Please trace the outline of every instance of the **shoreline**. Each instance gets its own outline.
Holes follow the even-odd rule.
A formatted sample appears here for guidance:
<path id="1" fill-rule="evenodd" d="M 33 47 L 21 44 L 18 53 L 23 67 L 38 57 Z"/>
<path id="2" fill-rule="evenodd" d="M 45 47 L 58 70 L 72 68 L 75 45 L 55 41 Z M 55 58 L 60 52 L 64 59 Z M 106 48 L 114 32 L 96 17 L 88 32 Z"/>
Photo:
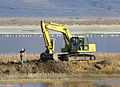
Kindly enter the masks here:
<path id="1" fill-rule="evenodd" d="M 82 27 L 86 28 L 84 27 L 89 28 L 93 28 L 91 27 L 96 28 L 98 27 L 99 29 L 100 27 L 103 28 L 120 28 L 120 23 L 119 25 L 115 24 L 117 25 L 113 24 L 115 25 L 105 25 L 107 24 L 103 25 L 102 24 L 92 25 L 66 25 L 65 23 L 65 26 L 70 27 Z M 0 25 L 0 27 L 40 27 L 40 25 Z"/>
<path id="2" fill-rule="evenodd" d="M 71 25 L 73 26 L 68 26 L 68 28 L 71 34 L 89 34 L 104 35 L 113 35 L 111 34 L 116 35 L 120 35 L 120 25 Z M 3 34 L 9 34 L 7 35 L 12 34 L 10 35 L 14 34 L 21 35 L 19 34 L 25 35 L 25 34 L 29 35 L 27 34 L 33 35 L 37 35 L 42 34 L 40 27 L 40 24 L 39 26 L 35 25 L 29 25 L 27 26 L 0 26 L 0 32 L 1 36 Z M 56 34 L 54 35 L 61 34 L 60 32 L 59 32 L 51 31 L 50 34 Z"/>
<path id="3" fill-rule="evenodd" d="M 7 79 L 0 80 L 0 83 L 46 83 L 61 82 L 73 82 L 88 81 L 120 81 L 120 74 L 107 74 L 109 75 L 105 74 L 84 74 L 82 77 L 82 73 L 80 76 L 80 73 L 78 77 L 71 77 L 69 74 L 67 78 L 65 77 L 56 77 L 52 76 L 44 77 L 36 77 L 38 78 L 34 77 L 36 78 L 32 77 L 28 77 L 27 79 L 23 78 L 15 78 L 17 79 L 10 78 L 6 80 Z"/>

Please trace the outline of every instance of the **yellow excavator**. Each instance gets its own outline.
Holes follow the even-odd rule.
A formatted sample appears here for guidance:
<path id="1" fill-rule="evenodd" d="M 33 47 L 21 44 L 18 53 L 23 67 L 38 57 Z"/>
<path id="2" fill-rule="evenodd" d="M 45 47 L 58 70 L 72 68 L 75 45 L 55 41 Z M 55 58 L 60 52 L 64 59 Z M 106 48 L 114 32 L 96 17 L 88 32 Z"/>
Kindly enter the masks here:
<path id="1" fill-rule="evenodd" d="M 94 60 L 97 58 L 91 53 L 95 53 L 96 51 L 96 46 L 95 44 L 91 44 L 89 43 L 87 38 L 84 37 L 86 36 L 72 36 L 69 31 L 69 29 L 65 26 L 61 24 L 58 24 L 50 22 L 49 24 L 45 24 L 43 20 L 41 22 L 41 28 L 45 44 L 46 50 L 45 52 L 41 53 L 40 58 L 43 61 L 53 60 L 58 61 L 83 61 L 90 60 Z M 55 46 L 54 45 L 55 40 L 50 38 L 50 36 L 48 30 L 50 30 L 62 33 L 64 39 L 65 45 L 65 47 L 63 48 L 61 48 L 61 53 L 56 53 L 54 50 Z"/>

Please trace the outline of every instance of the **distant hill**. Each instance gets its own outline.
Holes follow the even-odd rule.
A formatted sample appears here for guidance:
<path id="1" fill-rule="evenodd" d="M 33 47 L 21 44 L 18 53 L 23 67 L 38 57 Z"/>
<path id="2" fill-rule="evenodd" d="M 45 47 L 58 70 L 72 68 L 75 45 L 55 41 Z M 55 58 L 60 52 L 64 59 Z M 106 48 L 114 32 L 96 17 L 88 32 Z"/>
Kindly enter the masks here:
<path id="1" fill-rule="evenodd" d="M 120 17 L 120 0 L 0 0 L 0 17 L 68 17 L 72 16 L 83 17 Z"/>

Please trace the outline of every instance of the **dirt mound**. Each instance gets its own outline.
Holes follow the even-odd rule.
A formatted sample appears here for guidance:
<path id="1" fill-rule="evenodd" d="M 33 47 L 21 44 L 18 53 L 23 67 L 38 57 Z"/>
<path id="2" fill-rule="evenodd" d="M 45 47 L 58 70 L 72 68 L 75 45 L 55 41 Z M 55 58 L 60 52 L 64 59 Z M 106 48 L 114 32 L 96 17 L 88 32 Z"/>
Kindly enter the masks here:
<path id="1" fill-rule="evenodd" d="M 62 62 L 48 61 L 49 62 L 44 62 L 43 65 L 43 69 L 45 73 L 53 73 L 51 72 L 58 73 L 66 73 L 68 71 L 66 69 L 67 65 L 66 64 Z"/>
<path id="2" fill-rule="evenodd" d="M 98 72 L 103 72 L 103 70 L 107 70 L 107 68 L 109 72 L 109 68 L 111 68 L 115 70 L 114 68 L 115 66 L 109 61 L 101 61 L 97 62 L 99 61 L 92 62 L 86 61 L 87 62 L 80 61 L 64 62 L 58 62 L 52 61 L 42 62 L 38 60 L 33 60 L 31 61 L 26 61 L 22 64 L 19 63 L 21 62 L 16 63 L 12 62 L 6 63 L 0 63 L 0 75 L 5 74 L 11 75 L 24 74 L 28 74 L 43 73 L 83 73 L 88 72 L 86 73 L 95 72 L 93 73 Z M 117 65 L 116 66 L 117 68 Z M 117 69 L 118 71 L 118 68 Z"/>
<path id="3" fill-rule="evenodd" d="M 40 73 L 65 73 L 68 71 L 66 69 L 67 65 L 65 63 L 61 62 L 49 61 L 45 62 L 41 62 L 38 60 L 34 61 L 27 61 L 23 63 L 24 64 L 9 62 L 11 63 L 0 63 L 0 72 L 1 76 L 3 74 L 13 75 L 20 74 L 28 74 L 33 73 L 31 74 Z"/>

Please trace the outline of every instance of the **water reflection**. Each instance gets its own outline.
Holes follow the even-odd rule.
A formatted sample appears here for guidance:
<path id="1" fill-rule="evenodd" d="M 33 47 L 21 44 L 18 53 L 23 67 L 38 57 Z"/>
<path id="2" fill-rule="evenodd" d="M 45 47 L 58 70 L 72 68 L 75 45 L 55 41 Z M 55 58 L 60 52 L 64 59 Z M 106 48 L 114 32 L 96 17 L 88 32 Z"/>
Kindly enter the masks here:
<path id="1" fill-rule="evenodd" d="M 26 48 L 26 52 L 29 53 L 40 53 L 44 51 L 45 51 L 45 46 L 44 41 L 42 35 L 38 34 L 40 35 L 23 35 L 19 34 L 17 35 L 13 35 L 7 34 L 9 35 L 0 35 L 0 53 L 18 53 L 21 48 Z M 97 52 L 107 53 L 111 53 L 120 52 L 119 46 L 120 40 L 120 36 L 118 35 L 95 35 L 87 34 L 84 36 L 88 37 L 89 41 L 96 44 L 97 48 Z M 61 35 L 51 35 L 51 38 L 55 38 L 55 50 L 56 52 L 60 52 L 61 48 L 63 45 L 63 36 Z M 78 34 L 76 35 L 72 35 L 75 36 L 81 36 Z"/>
<path id="2" fill-rule="evenodd" d="M 90 81 L 82 81 L 80 82 L 61 82 L 47 83 L 29 83 L 15 84 L 0 84 L 0 86 L 11 87 L 120 87 L 120 81 L 94 81 L 96 82 Z"/>

